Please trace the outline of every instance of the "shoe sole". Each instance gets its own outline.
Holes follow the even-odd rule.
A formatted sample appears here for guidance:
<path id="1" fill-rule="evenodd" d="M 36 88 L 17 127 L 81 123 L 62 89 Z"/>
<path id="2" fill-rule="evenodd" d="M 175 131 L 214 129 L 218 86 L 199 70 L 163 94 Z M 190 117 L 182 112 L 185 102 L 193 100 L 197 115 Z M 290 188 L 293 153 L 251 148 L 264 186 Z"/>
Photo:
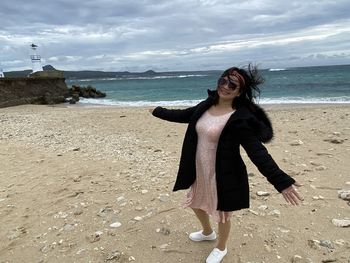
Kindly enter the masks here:
<path id="1" fill-rule="evenodd" d="M 198 240 L 196 239 L 192 239 L 189 235 L 189 239 L 195 242 L 208 241 L 212 241 L 217 239 L 216 235 L 214 238 L 206 238 Z"/>

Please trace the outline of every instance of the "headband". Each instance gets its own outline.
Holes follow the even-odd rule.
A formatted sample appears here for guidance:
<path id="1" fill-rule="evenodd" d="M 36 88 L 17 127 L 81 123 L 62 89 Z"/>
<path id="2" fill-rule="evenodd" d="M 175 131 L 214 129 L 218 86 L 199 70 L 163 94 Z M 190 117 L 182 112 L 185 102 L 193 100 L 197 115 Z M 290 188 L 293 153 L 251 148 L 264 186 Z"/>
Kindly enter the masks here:
<path id="1" fill-rule="evenodd" d="M 228 76 L 235 76 L 238 80 L 241 86 L 245 86 L 245 81 L 242 75 L 236 71 L 232 71 Z"/>

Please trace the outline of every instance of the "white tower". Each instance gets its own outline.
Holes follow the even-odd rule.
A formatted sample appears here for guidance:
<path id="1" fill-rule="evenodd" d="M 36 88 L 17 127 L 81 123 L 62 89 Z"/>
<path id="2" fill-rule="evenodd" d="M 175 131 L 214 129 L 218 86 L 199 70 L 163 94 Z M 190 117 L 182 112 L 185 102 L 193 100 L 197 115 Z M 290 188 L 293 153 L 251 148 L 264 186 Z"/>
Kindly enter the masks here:
<path id="1" fill-rule="evenodd" d="M 29 56 L 31 57 L 33 73 L 40 71 L 43 71 L 43 68 L 41 64 L 41 56 L 37 54 L 36 50 L 38 46 L 34 44 L 31 44 L 31 47 L 33 51 L 33 55 Z"/>
<path id="2" fill-rule="evenodd" d="M 3 70 L 4 69 L 0 68 L 0 78 L 4 78 L 4 75 Z"/>

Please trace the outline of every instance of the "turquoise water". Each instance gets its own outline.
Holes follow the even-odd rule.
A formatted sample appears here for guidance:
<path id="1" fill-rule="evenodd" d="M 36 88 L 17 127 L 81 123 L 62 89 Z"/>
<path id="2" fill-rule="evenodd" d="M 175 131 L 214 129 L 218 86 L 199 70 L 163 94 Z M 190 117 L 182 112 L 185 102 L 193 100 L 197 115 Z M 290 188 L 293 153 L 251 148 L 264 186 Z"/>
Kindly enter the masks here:
<path id="1" fill-rule="evenodd" d="M 107 97 L 103 99 L 82 99 L 81 103 L 103 104 L 107 105 L 126 106 L 177 105 L 181 106 L 192 105 L 206 98 L 207 94 L 206 89 L 215 89 L 217 80 L 221 73 L 220 71 L 214 71 L 212 72 L 207 72 L 191 74 L 191 72 L 180 72 L 158 77 L 140 78 L 85 79 L 83 80 L 65 80 L 68 86 L 75 84 L 82 86 L 90 85 L 102 91 L 107 93 Z M 341 66 L 332 66 L 278 69 L 262 70 L 261 72 L 265 79 L 265 83 L 261 87 L 261 93 L 260 98 L 257 102 L 262 104 L 269 103 L 277 104 L 294 103 L 350 103 L 350 65 Z"/>

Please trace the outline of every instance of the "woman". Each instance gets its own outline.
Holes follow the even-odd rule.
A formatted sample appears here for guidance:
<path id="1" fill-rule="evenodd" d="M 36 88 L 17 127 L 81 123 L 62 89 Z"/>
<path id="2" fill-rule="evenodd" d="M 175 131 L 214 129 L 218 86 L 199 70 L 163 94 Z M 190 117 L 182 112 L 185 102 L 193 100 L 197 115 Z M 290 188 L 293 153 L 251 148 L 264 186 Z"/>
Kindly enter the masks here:
<path id="1" fill-rule="evenodd" d="M 230 220 L 233 211 L 249 207 L 249 188 L 246 167 L 241 157 L 239 149 L 240 145 L 244 148 L 249 157 L 259 170 L 276 189 L 281 192 L 286 201 L 294 205 L 298 205 L 301 198 L 294 186 L 302 186 L 281 170 L 271 157 L 262 143 L 268 143 L 273 137 L 272 125 L 265 112 L 254 103 L 254 99 L 259 93 L 258 85 L 262 83 L 263 79 L 259 74 L 256 67 L 250 65 L 245 69 L 233 67 L 223 72 L 219 80 L 215 91 L 208 90 L 209 97 L 197 105 L 183 110 L 178 109 L 174 110 L 158 107 L 149 111 L 156 117 L 173 122 L 188 123 L 187 129 L 184 140 L 177 179 L 174 187 L 174 191 L 190 188 L 185 205 L 193 209 L 202 226 L 202 230 L 189 235 L 190 239 L 197 242 L 216 239 L 216 234 L 212 228 L 209 219 L 209 214 L 218 224 L 218 243 L 205 261 L 209 263 L 220 262 L 227 253 L 226 245 L 229 235 L 231 225 Z"/>

